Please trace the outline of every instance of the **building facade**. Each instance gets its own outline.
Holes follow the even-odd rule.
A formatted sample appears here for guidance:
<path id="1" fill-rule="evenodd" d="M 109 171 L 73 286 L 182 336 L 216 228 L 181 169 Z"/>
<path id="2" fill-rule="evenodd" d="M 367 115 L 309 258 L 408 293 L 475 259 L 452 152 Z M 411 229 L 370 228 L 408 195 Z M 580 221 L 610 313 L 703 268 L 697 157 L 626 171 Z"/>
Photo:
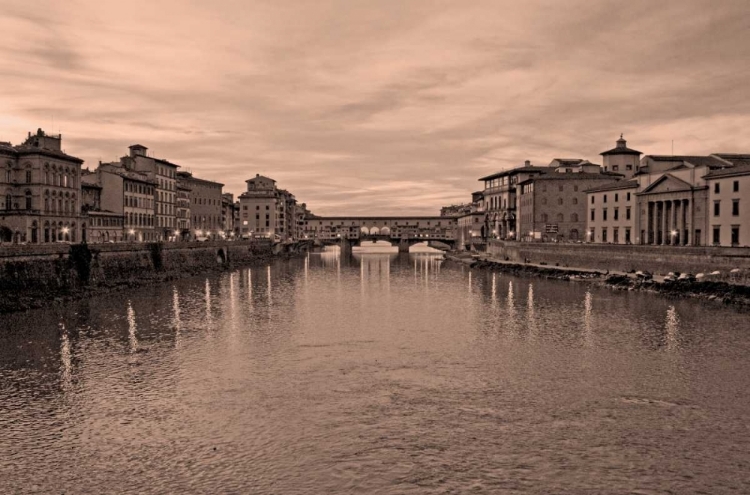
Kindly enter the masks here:
<path id="1" fill-rule="evenodd" d="M 255 177 L 246 181 L 247 189 L 239 198 L 241 209 L 241 234 L 242 238 L 251 237 L 273 237 L 278 234 L 276 229 L 278 224 L 277 191 L 275 180 L 257 174 Z"/>
<path id="2" fill-rule="evenodd" d="M 527 159 L 523 166 L 499 172 L 479 179 L 484 182 L 483 198 L 484 210 L 487 214 L 487 236 L 502 239 L 516 239 L 518 208 L 517 186 L 521 182 L 554 171 L 554 168 L 547 166 L 535 166 Z"/>
<path id="3" fill-rule="evenodd" d="M 190 238 L 191 234 L 191 199 L 190 195 L 192 190 L 178 179 L 176 186 L 176 201 L 175 205 L 176 211 L 176 230 L 181 240 L 186 240 Z"/>
<path id="4" fill-rule="evenodd" d="M 623 244 L 637 244 L 641 242 L 637 219 L 639 206 L 637 201 L 638 181 L 630 179 L 600 185 L 588 190 L 587 195 L 588 212 L 586 236 L 585 242 Z"/>
<path id="5" fill-rule="evenodd" d="M 49 135 L 40 129 L 34 134 L 29 133 L 27 139 L 20 145 L 14 146 L 6 142 L 0 142 L 0 192 L 2 196 L 0 203 L 0 242 L 26 243 L 79 242 L 81 238 L 81 231 L 86 226 L 81 224 L 80 211 L 80 179 L 82 160 L 67 154 L 62 149 L 62 135 Z"/>
<path id="6" fill-rule="evenodd" d="M 590 212 L 588 219 L 588 234 L 590 242 L 613 243 L 625 243 L 630 230 L 630 242 L 654 245 L 693 246 L 710 245 L 730 247 L 750 245 L 750 239 L 742 236 L 750 228 L 748 217 L 750 213 L 742 200 L 741 188 L 750 163 L 750 155 L 717 153 L 704 156 L 647 155 L 642 158 L 632 179 L 619 184 L 605 184 L 588 191 Z M 626 208 L 625 217 L 616 214 L 615 198 L 620 199 L 620 208 Z"/>
<path id="7" fill-rule="evenodd" d="M 521 241 L 561 241 L 582 242 L 585 238 L 587 205 L 587 190 L 622 178 L 623 176 L 617 173 L 603 171 L 599 165 L 584 160 L 576 164 L 568 164 L 554 168 L 552 172 L 538 175 L 518 183 L 521 191 L 518 212 L 518 236 Z"/>
<path id="8" fill-rule="evenodd" d="M 190 172 L 178 172 L 177 177 L 180 185 L 190 189 L 190 211 L 192 228 L 196 236 L 203 236 L 213 238 L 221 237 L 224 232 L 222 221 L 222 192 L 223 184 L 195 177 Z"/>
<path id="9" fill-rule="evenodd" d="M 177 226 L 176 215 L 176 176 L 179 166 L 164 159 L 160 159 L 148 156 L 146 147 L 139 144 L 129 146 L 130 154 L 122 158 L 121 162 L 125 168 L 134 171 L 144 173 L 154 185 L 154 223 L 153 230 L 158 240 L 175 240 L 174 232 Z"/>
<path id="10" fill-rule="evenodd" d="M 157 185 L 155 181 L 149 177 L 149 174 L 127 169 L 121 162 L 100 163 L 95 172 L 98 176 L 97 179 L 102 188 L 101 199 L 101 209 L 123 215 L 123 236 L 125 241 L 136 242 L 154 242 L 162 239 L 161 235 L 155 228 L 155 193 Z"/>
<path id="11" fill-rule="evenodd" d="M 708 186 L 709 234 L 709 241 L 711 245 L 729 247 L 750 246 L 750 154 L 716 154 L 716 156 L 732 164 L 731 167 L 711 170 L 705 177 Z"/>
<path id="12" fill-rule="evenodd" d="M 98 174 L 87 171 L 82 172 L 81 178 L 82 218 L 82 225 L 88 226 L 81 233 L 82 242 L 94 243 L 111 242 L 122 242 L 124 238 L 124 222 L 123 215 L 110 211 L 101 209 L 101 199 L 102 187 L 99 183 Z"/>

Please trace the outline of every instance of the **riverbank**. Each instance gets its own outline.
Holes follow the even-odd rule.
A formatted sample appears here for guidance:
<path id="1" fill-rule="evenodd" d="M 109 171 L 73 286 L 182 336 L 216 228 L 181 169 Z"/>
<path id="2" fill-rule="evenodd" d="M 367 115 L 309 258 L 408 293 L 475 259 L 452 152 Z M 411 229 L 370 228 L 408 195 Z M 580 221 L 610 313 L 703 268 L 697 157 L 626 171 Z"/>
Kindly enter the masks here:
<path id="1" fill-rule="evenodd" d="M 733 283 L 721 280 L 672 280 L 672 277 L 657 274 L 650 277 L 640 276 L 633 272 L 612 271 L 587 268 L 563 266 L 550 266 L 544 263 L 522 263 L 494 258 L 487 255 L 462 255 L 455 254 L 446 256 L 448 260 L 465 264 L 473 268 L 510 274 L 515 276 L 536 277 L 558 280 L 589 283 L 615 290 L 641 291 L 657 293 L 672 297 L 689 298 L 697 298 L 750 309 L 750 286 L 742 283 Z"/>
<path id="2" fill-rule="evenodd" d="M 294 255 L 298 246 L 279 247 L 263 241 L 241 242 L 218 241 L 198 243 L 130 243 L 120 244 L 25 246 L 18 248 L 0 250 L 0 314 L 21 311 L 122 290 L 131 290 L 139 287 L 202 274 L 226 270 L 232 267 L 247 266 L 266 262 L 275 257 Z"/>

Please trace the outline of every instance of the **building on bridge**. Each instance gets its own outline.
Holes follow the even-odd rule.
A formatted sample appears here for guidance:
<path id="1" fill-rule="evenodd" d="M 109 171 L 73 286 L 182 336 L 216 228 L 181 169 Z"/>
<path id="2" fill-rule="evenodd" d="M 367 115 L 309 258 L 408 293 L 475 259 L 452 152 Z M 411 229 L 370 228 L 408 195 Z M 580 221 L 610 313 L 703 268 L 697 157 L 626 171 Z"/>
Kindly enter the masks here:
<path id="1" fill-rule="evenodd" d="M 457 221 L 455 217 L 424 216 L 413 217 L 307 217 L 304 221 L 304 235 L 309 239 L 328 240 L 374 238 L 383 238 L 395 240 L 421 241 L 440 240 L 453 242 L 456 238 Z"/>

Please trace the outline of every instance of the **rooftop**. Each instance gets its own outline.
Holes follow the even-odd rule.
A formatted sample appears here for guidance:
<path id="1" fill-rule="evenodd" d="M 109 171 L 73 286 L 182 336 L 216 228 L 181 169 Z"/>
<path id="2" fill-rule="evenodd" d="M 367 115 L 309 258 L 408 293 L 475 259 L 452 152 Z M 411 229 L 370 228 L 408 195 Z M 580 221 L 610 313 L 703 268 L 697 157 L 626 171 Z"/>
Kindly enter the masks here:
<path id="1" fill-rule="evenodd" d="M 584 192 L 598 192 L 614 190 L 626 189 L 637 188 L 639 184 L 637 180 L 629 180 L 625 181 L 620 181 L 612 182 L 600 185 L 587 190 Z"/>
<path id="2" fill-rule="evenodd" d="M 607 151 L 600 153 L 600 155 L 641 155 L 642 152 L 627 147 L 626 144 L 628 144 L 621 133 L 620 139 L 616 140 L 616 147 Z"/>

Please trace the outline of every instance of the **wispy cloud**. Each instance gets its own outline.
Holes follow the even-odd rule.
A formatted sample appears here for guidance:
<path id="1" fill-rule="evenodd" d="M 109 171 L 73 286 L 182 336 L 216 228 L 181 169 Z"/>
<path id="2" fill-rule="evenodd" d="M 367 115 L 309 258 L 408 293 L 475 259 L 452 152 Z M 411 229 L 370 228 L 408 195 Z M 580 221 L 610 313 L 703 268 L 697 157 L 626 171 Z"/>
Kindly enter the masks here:
<path id="1" fill-rule="evenodd" d="M 245 179 L 259 172 L 273 177 L 319 214 L 436 213 L 441 205 L 468 199 L 479 176 L 529 160 L 543 164 L 557 156 L 585 157 L 595 162 L 623 131 L 632 146 L 649 153 L 668 153 L 673 139 L 678 152 L 749 151 L 750 100 L 746 91 L 750 68 L 750 15 L 745 0 L 660 2 L 640 1 L 539 0 L 525 3 L 481 0 L 471 2 L 322 0 L 317 2 L 225 0 L 208 4 L 199 1 L 39 2 L 32 11 L 26 2 L 10 0 L 0 16 L 0 139 L 17 141 L 37 127 L 62 129 L 67 151 L 82 157 L 90 165 L 122 155 L 136 141 L 200 175 L 222 181 L 231 192 L 241 193 Z"/>

